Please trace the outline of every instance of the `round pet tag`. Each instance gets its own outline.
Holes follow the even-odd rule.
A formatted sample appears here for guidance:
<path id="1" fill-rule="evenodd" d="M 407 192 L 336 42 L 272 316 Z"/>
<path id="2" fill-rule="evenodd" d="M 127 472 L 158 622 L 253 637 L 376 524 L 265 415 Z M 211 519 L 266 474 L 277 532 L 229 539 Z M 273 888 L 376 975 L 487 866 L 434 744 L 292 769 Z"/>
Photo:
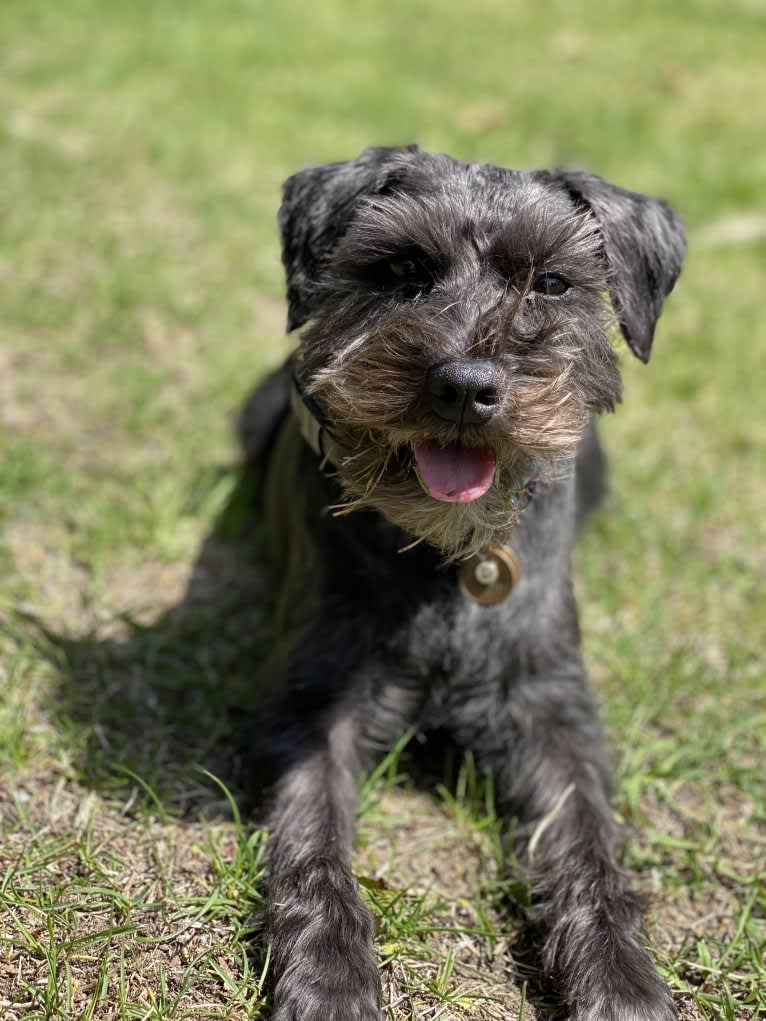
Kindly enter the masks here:
<path id="1" fill-rule="evenodd" d="M 463 563 L 460 570 L 460 582 L 464 592 L 482 605 L 493 605 L 501 602 L 509 596 L 519 581 L 521 574 L 521 566 L 519 560 L 510 548 L 505 546 L 493 546 L 486 548 Z"/>

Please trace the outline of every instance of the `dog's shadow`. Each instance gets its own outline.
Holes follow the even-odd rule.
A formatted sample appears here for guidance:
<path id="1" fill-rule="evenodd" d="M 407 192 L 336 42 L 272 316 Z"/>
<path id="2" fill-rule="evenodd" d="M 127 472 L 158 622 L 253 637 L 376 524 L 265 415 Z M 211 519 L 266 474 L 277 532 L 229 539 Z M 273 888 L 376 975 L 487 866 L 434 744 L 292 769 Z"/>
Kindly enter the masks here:
<path id="1" fill-rule="evenodd" d="M 57 686 L 51 712 L 54 724 L 71 737 L 73 764 L 82 782 L 107 794 L 119 794 L 141 780 L 141 786 L 178 817 L 199 817 L 203 806 L 221 798 L 221 789 L 204 776 L 201 767 L 218 777 L 238 800 L 245 789 L 241 754 L 248 740 L 248 709 L 257 699 L 258 669 L 268 645 L 269 597 L 256 509 L 259 480 L 256 468 L 247 465 L 222 471 L 220 480 L 230 493 L 197 553 L 180 600 L 146 623 L 144 613 L 125 613 L 82 634 L 57 631 L 38 620 L 32 622 L 42 648 L 56 668 Z M 145 604 L 164 603 L 161 593 L 145 592 Z"/>
<path id="2" fill-rule="evenodd" d="M 71 736 L 72 764 L 84 784 L 110 797 L 134 798 L 136 786 L 180 820 L 196 820 L 226 811 L 228 801 L 208 774 L 214 774 L 230 793 L 246 821 L 255 828 L 263 822 L 262 807 L 250 768 L 258 690 L 259 668 L 270 646 L 269 619 L 272 601 L 264 555 L 264 541 L 257 528 L 260 480 L 257 468 L 245 464 L 235 469 L 228 498 L 197 554 L 182 599 L 148 624 L 125 614 L 109 628 L 78 635 L 59 633 L 38 621 L 33 622 L 43 648 L 56 667 L 57 687 L 51 713 L 55 725 Z M 445 760 L 455 761 L 455 752 L 443 734 L 424 744 L 413 742 L 407 752 L 407 773 L 416 786 L 434 795 L 445 782 Z M 533 982 L 538 970 L 536 941 L 522 930 L 512 949 L 519 973 L 527 979 L 528 997 L 540 1017 L 551 1021 L 560 1016 Z M 259 969 L 265 952 L 261 921 L 255 921 L 252 950 Z M 519 907 L 510 901 L 505 908 L 518 919 Z"/>

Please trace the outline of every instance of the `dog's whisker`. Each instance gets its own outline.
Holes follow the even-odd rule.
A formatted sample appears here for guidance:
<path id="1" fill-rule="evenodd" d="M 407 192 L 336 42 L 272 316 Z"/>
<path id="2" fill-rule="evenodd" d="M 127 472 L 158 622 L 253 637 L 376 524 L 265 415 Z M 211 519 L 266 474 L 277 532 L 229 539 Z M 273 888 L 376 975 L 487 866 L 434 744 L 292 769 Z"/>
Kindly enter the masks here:
<path id="1" fill-rule="evenodd" d="M 415 539 L 408 544 L 401 547 L 396 551 L 401 554 L 410 551 L 426 541 L 424 536 L 422 536 Z"/>
<path id="2" fill-rule="evenodd" d="M 460 300 L 456 300 L 441 308 L 438 310 L 437 315 L 441 316 L 446 314 L 449 311 L 458 306 L 461 302 Z"/>

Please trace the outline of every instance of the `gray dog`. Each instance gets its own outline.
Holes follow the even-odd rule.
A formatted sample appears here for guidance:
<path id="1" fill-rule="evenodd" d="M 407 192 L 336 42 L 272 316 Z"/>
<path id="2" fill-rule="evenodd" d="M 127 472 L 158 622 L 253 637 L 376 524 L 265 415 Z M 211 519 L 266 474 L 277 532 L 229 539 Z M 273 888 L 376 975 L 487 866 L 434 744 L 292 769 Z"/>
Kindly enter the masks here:
<path id="1" fill-rule="evenodd" d="M 584 676 L 570 567 L 577 522 L 603 488 L 603 460 L 590 419 L 620 401 L 621 385 L 613 342 L 617 324 L 634 354 L 648 361 L 656 320 L 680 270 L 686 242 L 680 220 L 661 200 L 628 192 L 581 172 L 519 172 L 427 153 L 413 147 L 368 149 L 353 161 L 304 170 L 287 180 L 280 215 L 291 330 L 308 323 L 295 356 L 256 391 L 242 415 L 246 451 L 267 468 L 265 494 L 278 594 L 268 717 L 257 728 L 275 774 L 270 829 L 269 886 L 276 1021 L 380 1021 L 380 981 L 372 944 L 372 918 L 357 889 L 350 866 L 358 774 L 367 761 L 410 727 L 446 732 L 495 776 L 496 799 L 531 891 L 535 924 L 541 926 L 543 972 L 578 1021 L 672 1021 L 676 1009 L 641 940 L 640 905 L 617 862 L 618 827 L 608 804 L 610 776 L 602 728 Z"/>

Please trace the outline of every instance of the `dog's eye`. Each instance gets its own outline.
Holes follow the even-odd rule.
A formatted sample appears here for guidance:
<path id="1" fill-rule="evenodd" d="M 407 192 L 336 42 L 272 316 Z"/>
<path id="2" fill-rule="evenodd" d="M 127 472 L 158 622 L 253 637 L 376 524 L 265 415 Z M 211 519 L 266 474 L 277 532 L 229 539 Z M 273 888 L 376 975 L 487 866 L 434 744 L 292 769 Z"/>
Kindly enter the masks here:
<path id="1" fill-rule="evenodd" d="M 532 288 L 535 292 L 549 296 L 558 296 L 562 295 L 568 291 L 570 286 L 568 282 L 562 277 L 552 274 L 545 273 L 537 276 L 533 282 Z"/>
<path id="2" fill-rule="evenodd" d="M 387 268 L 394 277 L 404 280 L 410 280 L 418 276 L 420 268 L 418 264 L 414 259 L 407 258 L 397 259 L 389 260 L 387 264 Z"/>
<path id="3" fill-rule="evenodd" d="M 361 265 L 358 269 L 373 285 L 390 293 L 394 300 L 409 300 L 430 290 L 436 278 L 438 269 L 428 254 L 413 246 L 392 253 L 379 261 Z"/>

